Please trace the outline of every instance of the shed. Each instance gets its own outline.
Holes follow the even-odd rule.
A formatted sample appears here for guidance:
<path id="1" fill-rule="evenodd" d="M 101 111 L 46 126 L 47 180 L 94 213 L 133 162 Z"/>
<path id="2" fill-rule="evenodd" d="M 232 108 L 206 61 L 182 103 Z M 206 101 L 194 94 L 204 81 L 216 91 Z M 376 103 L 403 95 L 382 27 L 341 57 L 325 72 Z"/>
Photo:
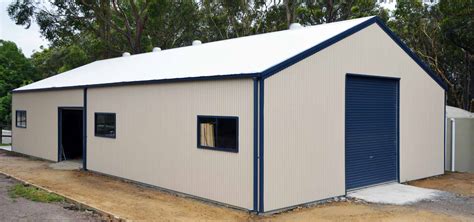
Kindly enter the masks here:
<path id="1" fill-rule="evenodd" d="M 83 169 L 143 183 L 206 200 L 260 213 L 273 212 L 329 198 L 346 195 L 346 191 L 385 182 L 402 182 L 444 174 L 445 122 L 445 86 L 419 58 L 375 16 L 245 37 L 98 61 L 13 90 L 13 151 L 53 161 L 82 157 Z"/>
<path id="2" fill-rule="evenodd" d="M 446 106 L 446 117 L 447 125 L 446 132 L 446 148 L 445 169 L 446 171 L 469 172 L 474 172 L 474 114 L 468 111 L 456 107 Z"/>

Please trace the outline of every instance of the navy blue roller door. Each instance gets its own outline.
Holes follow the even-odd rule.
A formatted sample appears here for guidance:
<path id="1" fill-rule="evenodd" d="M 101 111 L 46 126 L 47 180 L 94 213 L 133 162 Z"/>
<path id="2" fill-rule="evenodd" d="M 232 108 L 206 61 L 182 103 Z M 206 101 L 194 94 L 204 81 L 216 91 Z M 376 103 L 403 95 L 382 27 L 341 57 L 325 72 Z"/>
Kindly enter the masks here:
<path id="1" fill-rule="evenodd" d="M 346 189 L 351 189 L 391 181 L 396 181 L 398 177 L 398 100 L 399 79 L 360 76 L 358 75 L 346 75 L 346 84 L 345 129 L 345 159 L 346 181 Z"/>

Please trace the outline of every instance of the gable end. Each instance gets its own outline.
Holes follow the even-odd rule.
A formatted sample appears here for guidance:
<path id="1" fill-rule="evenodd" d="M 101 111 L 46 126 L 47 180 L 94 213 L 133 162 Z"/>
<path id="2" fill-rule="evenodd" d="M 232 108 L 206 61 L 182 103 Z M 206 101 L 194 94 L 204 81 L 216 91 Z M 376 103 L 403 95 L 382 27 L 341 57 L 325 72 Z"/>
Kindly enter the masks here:
<path id="1" fill-rule="evenodd" d="M 301 53 L 274 66 L 268 69 L 261 73 L 261 77 L 264 79 L 269 77 L 290 66 L 326 48 L 351 35 L 375 23 L 388 35 L 389 35 L 392 40 L 396 42 L 399 47 L 422 68 L 439 86 L 445 90 L 447 90 L 447 85 L 437 76 L 435 72 L 430 69 L 428 65 L 421 60 L 406 44 L 387 27 L 381 19 L 377 17 L 374 17 L 341 33 Z"/>

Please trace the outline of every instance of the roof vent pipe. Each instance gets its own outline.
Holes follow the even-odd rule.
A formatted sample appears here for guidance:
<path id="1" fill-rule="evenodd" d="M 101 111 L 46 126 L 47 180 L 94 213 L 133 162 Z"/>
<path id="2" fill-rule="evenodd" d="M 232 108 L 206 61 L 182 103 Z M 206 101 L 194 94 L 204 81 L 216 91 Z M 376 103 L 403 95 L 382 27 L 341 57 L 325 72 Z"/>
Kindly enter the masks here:
<path id="1" fill-rule="evenodd" d="M 124 52 L 122 55 L 122 57 L 127 57 L 131 55 L 129 52 Z"/>
<path id="2" fill-rule="evenodd" d="M 152 52 L 157 52 L 161 51 L 161 48 L 159 47 L 154 47 L 152 50 Z"/>
<path id="3" fill-rule="evenodd" d="M 303 28 L 301 24 L 297 23 L 291 23 L 289 27 L 290 30 L 297 30 Z"/>
<path id="4" fill-rule="evenodd" d="M 192 43 L 193 46 L 200 45 L 203 43 L 199 40 L 194 40 Z"/>

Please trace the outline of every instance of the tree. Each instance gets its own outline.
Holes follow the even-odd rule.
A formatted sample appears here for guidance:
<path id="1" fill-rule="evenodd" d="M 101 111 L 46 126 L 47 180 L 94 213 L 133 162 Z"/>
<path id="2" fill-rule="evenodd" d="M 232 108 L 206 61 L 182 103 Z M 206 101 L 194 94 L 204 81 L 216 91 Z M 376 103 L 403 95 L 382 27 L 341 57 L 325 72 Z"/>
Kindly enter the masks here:
<path id="1" fill-rule="evenodd" d="M 320 1 L 306 0 L 301 2 L 297 9 L 298 19 L 302 24 L 312 25 L 332 22 L 375 15 L 379 16 L 382 20 L 387 21 L 388 19 L 388 13 L 385 9 L 378 7 L 375 1 L 359 0 L 334 0 Z"/>
<path id="2" fill-rule="evenodd" d="M 199 7 L 197 2 L 188 0 L 184 1 L 156 0 L 150 3 L 149 16 L 144 32 L 144 36 L 146 36 L 145 43 L 146 47 L 143 49 L 146 51 L 151 51 L 153 47 L 157 46 L 166 49 L 189 45 L 194 40 L 200 38 L 203 40 L 208 40 L 203 38 L 201 24 L 201 15 L 199 12 Z"/>
<path id="3" fill-rule="evenodd" d="M 77 45 L 73 45 L 65 47 L 52 47 L 33 54 L 31 58 L 31 62 L 36 69 L 37 75 L 39 75 L 41 79 L 49 77 L 55 75 L 59 73 L 64 72 L 91 62 L 90 58 L 86 54 L 85 50 Z"/>
<path id="4" fill-rule="evenodd" d="M 440 9 L 440 5 L 428 6 L 424 6 L 420 1 L 414 0 L 402 0 L 397 2 L 396 10 L 394 11 L 393 18 L 388 24 L 393 31 L 419 56 L 427 63 L 448 86 L 448 104 L 462 108 L 469 109 L 466 97 L 469 91 L 466 88 L 472 67 L 466 60 L 462 49 L 454 44 L 448 39 L 441 25 L 445 17 Z"/>
<path id="5" fill-rule="evenodd" d="M 465 65 L 467 69 L 465 73 L 461 77 L 462 84 L 458 86 L 462 92 L 462 108 L 470 110 L 474 112 L 474 78 L 473 80 L 474 73 L 474 19 L 474 1 L 450 1 L 444 0 L 439 3 L 439 8 L 443 16 L 441 22 L 441 29 L 444 36 L 451 44 L 457 47 L 462 51 L 464 58 L 462 61 Z"/>
<path id="6" fill-rule="evenodd" d="M 39 79 L 35 76 L 35 72 L 34 68 L 28 59 L 26 59 L 24 55 L 18 47 L 12 42 L 0 40 L 0 125 L 6 126 L 10 126 L 11 120 L 11 96 L 10 91 L 16 88 L 29 83 L 33 81 Z"/>

